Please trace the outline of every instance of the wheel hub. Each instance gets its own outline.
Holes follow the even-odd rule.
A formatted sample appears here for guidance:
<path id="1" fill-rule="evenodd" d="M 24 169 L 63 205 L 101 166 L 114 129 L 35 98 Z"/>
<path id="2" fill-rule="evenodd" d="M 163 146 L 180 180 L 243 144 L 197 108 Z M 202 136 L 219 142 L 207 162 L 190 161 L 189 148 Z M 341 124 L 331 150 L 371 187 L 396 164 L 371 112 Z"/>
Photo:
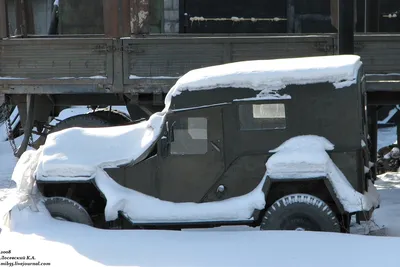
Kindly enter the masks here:
<path id="1" fill-rule="evenodd" d="M 296 215 L 298 216 L 293 216 L 284 221 L 285 222 L 281 225 L 281 229 L 287 230 L 298 231 L 319 231 L 320 229 L 318 225 L 310 218 L 304 217 L 306 216 L 302 216 Z"/>

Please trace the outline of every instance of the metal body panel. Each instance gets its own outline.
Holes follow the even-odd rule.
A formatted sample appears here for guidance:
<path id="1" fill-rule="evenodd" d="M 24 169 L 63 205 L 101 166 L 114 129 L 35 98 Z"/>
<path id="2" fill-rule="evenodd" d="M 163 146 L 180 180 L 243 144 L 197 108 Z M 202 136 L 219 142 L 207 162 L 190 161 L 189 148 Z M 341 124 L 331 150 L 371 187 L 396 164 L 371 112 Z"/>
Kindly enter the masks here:
<path id="1" fill-rule="evenodd" d="M 158 166 L 159 162 L 159 158 L 158 155 L 154 155 L 136 164 L 137 165 L 122 167 L 125 171 L 124 176 L 124 182 L 122 185 L 125 187 L 134 189 L 138 191 L 147 195 L 155 197 L 159 197 L 159 186 L 158 182 L 157 177 L 159 170 Z"/>
<path id="2" fill-rule="evenodd" d="M 357 84 L 345 89 L 336 89 L 329 83 L 322 84 L 300 85 L 290 85 L 281 93 L 290 95 L 293 99 L 287 100 L 281 100 L 233 101 L 236 99 L 253 97 L 257 94 L 254 90 L 239 88 L 220 88 L 210 92 L 206 90 L 204 91 L 183 92 L 172 100 L 171 109 L 177 109 L 194 108 L 195 106 L 214 105 L 218 103 L 232 103 L 223 106 L 224 118 L 224 143 L 229 144 L 225 146 L 224 160 L 228 170 L 224 175 L 229 183 L 233 184 L 237 181 L 242 182 L 238 177 L 243 175 L 243 171 L 253 156 L 256 162 L 258 155 L 265 160 L 268 155 L 268 151 L 277 147 L 290 138 L 295 136 L 311 134 L 323 136 L 336 145 L 333 160 L 349 179 L 352 185 L 358 190 L 365 189 L 362 173 L 359 168 L 363 163 L 354 161 L 359 157 L 353 154 L 360 150 L 360 142 L 363 135 L 363 127 L 361 98 L 362 94 Z M 242 104 L 248 105 L 256 103 L 281 103 L 285 104 L 286 122 L 286 129 L 264 130 L 240 130 L 238 108 Z M 248 193 L 249 189 L 238 184 L 229 188 L 239 188 L 233 192 L 234 196 Z M 255 173 L 259 174 L 258 180 L 263 176 L 262 168 L 265 172 L 264 162 Z M 252 177 L 253 185 L 258 181 L 256 177 Z M 212 195 L 207 198 L 216 199 Z M 338 122 L 337 117 L 343 118 Z M 235 171 L 231 172 L 230 167 Z M 211 92 L 214 96 L 210 97 Z"/>
<path id="3" fill-rule="evenodd" d="M 266 171 L 265 164 L 268 158 L 268 151 L 262 154 L 246 155 L 239 157 L 232 162 L 226 162 L 227 169 L 224 173 L 213 186 L 204 200 L 206 202 L 219 201 L 233 197 L 241 196 L 250 192 L 260 183 L 264 176 Z M 229 136 L 234 133 L 224 131 L 224 140 L 227 144 L 233 140 Z M 218 192 L 217 188 L 222 185 L 225 189 L 224 192 Z M 225 148 L 225 154 L 230 152 L 226 146 Z M 224 116 L 224 123 L 225 125 L 226 116 Z"/>
<path id="4" fill-rule="evenodd" d="M 160 159 L 159 165 L 160 171 L 157 177 L 159 183 L 160 199 L 175 202 L 201 202 L 211 187 L 218 179 L 225 170 L 224 161 L 224 149 L 222 125 L 222 112 L 221 107 L 211 107 L 206 109 L 201 109 L 172 113 L 167 116 L 167 120 L 169 127 L 173 126 L 174 136 L 174 140 L 169 147 L 168 155 Z M 203 140 L 197 139 L 196 135 L 203 134 L 197 129 L 193 129 L 195 132 L 185 131 L 178 132 L 180 124 L 190 124 L 189 119 L 198 118 L 206 120 L 206 139 Z M 199 148 L 201 152 L 185 155 L 183 151 L 197 151 Z"/>
<path id="5" fill-rule="evenodd" d="M 364 163 L 360 153 L 360 141 L 364 134 L 361 116 L 362 105 L 360 100 L 362 96 L 361 87 L 356 84 L 344 89 L 335 89 L 329 82 L 312 85 L 298 85 L 288 86 L 282 93 L 291 95 L 291 99 L 278 100 L 232 101 L 238 98 L 254 96 L 258 93 L 253 90 L 242 88 L 219 88 L 211 91 L 207 90 L 202 91 L 184 92 L 172 99 L 172 111 L 167 115 L 168 137 L 173 133 L 174 137 L 168 147 L 168 153 L 164 156 L 159 153 L 163 149 L 158 144 L 158 154 L 135 165 L 126 167 L 124 185 L 135 190 L 148 193 L 161 199 L 174 202 L 203 202 L 216 201 L 246 194 L 255 188 L 265 174 L 265 164 L 271 154 L 269 151 L 276 148 L 289 138 L 308 134 L 324 136 L 336 146 L 330 154 L 332 159 L 356 190 L 365 193 Z M 240 129 L 239 105 L 250 105 L 255 104 L 285 103 L 286 128 L 282 129 L 270 129 L 244 130 Z M 172 154 L 173 143 L 180 144 L 188 151 L 193 151 L 194 147 L 189 143 L 194 139 L 193 134 L 179 133 L 181 122 L 198 117 L 207 119 L 207 140 L 203 146 L 208 150 L 204 153 L 190 154 L 184 153 Z M 215 103 L 230 102 L 222 105 L 212 105 L 190 109 L 173 110 L 186 103 L 186 108 L 189 104 L 204 102 L 213 99 Z M 219 186 L 223 186 L 223 192 L 217 190 Z"/>
<path id="6" fill-rule="evenodd" d="M 12 85 L 33 85 L 78 84 L 99 84 L 112 83 L 113 63 L 113 54 L 106 51 L 112 44 L 112 40 L 98 38 L 86 38 L 82 39 L 78 38 L 58 39 L 60 38 L 50 39 L 29 38 L 27 39 L 9 39 L 0 41 L 0 71 L 1 83 Z"/>

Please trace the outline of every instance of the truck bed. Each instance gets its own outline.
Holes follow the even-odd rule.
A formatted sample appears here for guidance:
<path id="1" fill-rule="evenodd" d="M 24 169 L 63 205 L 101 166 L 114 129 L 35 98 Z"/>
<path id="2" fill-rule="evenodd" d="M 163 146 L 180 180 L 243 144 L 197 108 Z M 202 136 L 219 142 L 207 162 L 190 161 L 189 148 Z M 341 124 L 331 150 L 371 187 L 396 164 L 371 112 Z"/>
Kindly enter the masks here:
<path id="1" fill-rule="evenodd" d="M 179 77 L 192 69 L 218 64 L 246 60 L 309 56 L 333 55 L 336 50 L 336 35 L 237 35 L 182 35 L 153 35 L 137 38 L 108 39 L 101 36 L 62 36 L 54 38 L 45 37 L 13 38 L 0 40 L 0 93 L 13 94 L 43 94 L 130 93 L 166 93 Z M 367 76 L 367 90 L 372 91 L 400 91 L 400 38 L 400 34 L 356 34 L 355 39 L 355 53 L 361 56 Z"/>

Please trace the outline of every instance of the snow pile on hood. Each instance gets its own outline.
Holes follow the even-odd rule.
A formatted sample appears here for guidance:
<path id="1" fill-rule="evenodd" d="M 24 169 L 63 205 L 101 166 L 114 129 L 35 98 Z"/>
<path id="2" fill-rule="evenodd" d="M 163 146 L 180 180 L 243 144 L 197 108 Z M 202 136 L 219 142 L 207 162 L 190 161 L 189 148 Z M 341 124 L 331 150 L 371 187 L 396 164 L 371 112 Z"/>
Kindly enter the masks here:
<path id="1" fill-rule="evenodd" d="M 62 179 L 62 177 L 93 177 L 98 167 L 103 168 L 110 168 L 136 160 L 148 149 L 152 146 L 161 133 L 165 116 L 165 113 L 155 113 L 146 121 L 131 125 L 99 128 L 70 128 L 48 135 L 46 142 L 41 148 L 39 156 L 40 158 L 37 169 L 37 179 L 41 180 L 51 179 Z"/>
<path id="2" fill-rule="evenodd" d="M 267 170 L 267 174 L 270 178 L 277 179 L 305 179 L 323 177 L 327 177 L 331 183 L 337 197 L 347 212 L 354 212 L 362 210 L 369 210 L 379 204 L 376 194 L 371 193 L 363 195 L 355 190 L 341 171 L 332 160 L 326 152 L 326 150 L 331 150 L 334 148 L 333 144 L 323 137 L 310 135 L 308 136 L 299 136 L 290 139 L 277 148 L 270 152 L 277 152 L 269 158 L 266 164 Z"/>
<path id="3" fill-rule="evenodd" d="M 332 56 L 309 57 L 266 60 L 259 60 L 243 61 L 213 66 L 192 70 L 181 77 L 167 95 L 167 98 L 171 98 L 179 94 L 184 91 L 205 90 L 212 89 L 219 87 L 249 88 L 260 91 L 262 95 L 267 95 L 276 91 L 282 89 L 291 84 L 308 84 L 329 82 L 334 84 L 335 88 L 342 88 L 355 83 L 357 79 L 358 71 L 362 63 L 359 56 L 355 55 L 336 55 Z"/>

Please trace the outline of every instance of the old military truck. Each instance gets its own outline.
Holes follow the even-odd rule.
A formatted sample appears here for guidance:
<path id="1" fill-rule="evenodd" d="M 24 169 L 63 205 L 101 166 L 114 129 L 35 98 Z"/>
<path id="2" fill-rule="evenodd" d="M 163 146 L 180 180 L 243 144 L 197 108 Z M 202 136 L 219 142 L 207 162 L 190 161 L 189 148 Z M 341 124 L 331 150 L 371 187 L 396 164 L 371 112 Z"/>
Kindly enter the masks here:
<path id="1" fill-rule="evenodd" d="M 344 41 L 351 52 L 361 56 L 367 76 L 367 91 L 371 144 L 371 161 L 376 162 L 377 138 L 377 121 L 384 107 L 400 104 L 399 58 L 399 30 L 398 1 L 386 0 L 353 1 L 341 0 L 278 0 L 252 1 L 231 0 L 228 5 L 223 0 L 156 0 L 152 1 L 118 0 L 35 0 L 0 0 L 0 95 L 5 94 L 4 110 L 8 113 L 10 106 L 18 105 L 21 124 L 7 119 L 10 142 L 17 157 L 23 153 L 29 144 L 36 147 L 43 143 L 30 140 L 32 133 L 42 136 L 38 141 L 43 141 L 48 133 L 72 126 L 100 127 L 126 124 L 138 119 L 147 118 L 153 113 L 162 109 L 163 101 L 167 92 L 180 76 L 192 69 L 213 65 L 246 60 L 306 56 L 319 56 L 343 53 Z M 49 122 L 56 117 L 66 108 L 78 105 L 93 107 L 92 113 L 67 119 L 53 127 Z M 99 111 L 98 107 L 126 105 L 130 116 L 114 112 Z M 23 129 L 24 139 L 19 149 L 13 140 L 20 133 L 19 128 Z M 142 21 L 138 20 L 138 14 L 148 14 Z M 400 144 L 400 126 L 398 135 Z"/>
<path id="2" fill-rule="evenodd" d="M 163 111 L 153 114 L 149 120 L 132 125 L 93 129 L 73 128 L 50 134 L 45 144 L 37 151 L 27 151 L 15 169 L 25 166 L 37 171 L 30 177 L 35 179 L 48 210 L 55 218 L 107 228 L 133 227 L 166 228 L 205 227 L 234 224 L 260 226 L 261 230 L 301 230 L 347 232 L 351 216 L 368 218 L 379 203 L 369 170 L 369 154 L 367 148 L 367 127 L 365 109 L 365 79 L 360 57 L 349 55 L 237 62 L 192 70 L 179 79 L 167 94 Z"/>

